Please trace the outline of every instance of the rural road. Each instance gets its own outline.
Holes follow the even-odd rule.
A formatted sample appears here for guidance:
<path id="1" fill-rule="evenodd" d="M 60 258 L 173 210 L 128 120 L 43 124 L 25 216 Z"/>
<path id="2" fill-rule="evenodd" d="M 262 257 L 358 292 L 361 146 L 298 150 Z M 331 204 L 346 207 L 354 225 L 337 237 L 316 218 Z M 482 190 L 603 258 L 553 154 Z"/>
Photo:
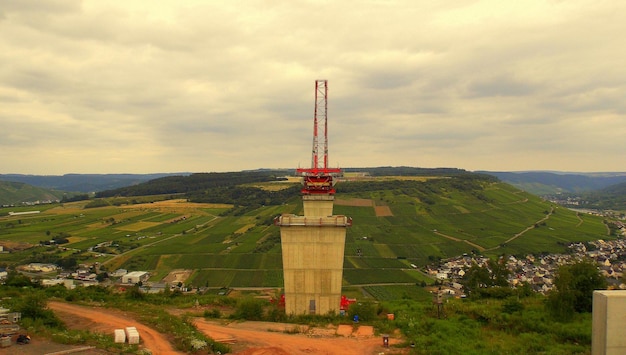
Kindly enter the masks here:
<path id="1" fill-rule="evenodd" d="M 467 240 L 461 239 L 447 235 L 444 234 L 439 232 L 434 232 L 434 234 L 438 235 L 451 240 L 458 242 L 463 242 L 475 248 L 480 251 L 484 251 L 486 249 L 485 248 L 479 245 Z"/>
<path id="2" fill-rule="evenodd" d="M 200 331 L 217 341 L 231 343 L 233 354 L 246 355 L 319 355 L 338 354 L 347 355 L 406 354 L 406 349 L 383 348 L 382 337 L 374 335 L 372 326 L 353 326 L 352 324 L 310 329 L 305 325 L 259 322 L 234 322 L 227 324 L 196 318 L 193 323 Z M 81 306 L 62 302 L 49 302 L 48 307 L 56 313 L 71 329 L 88 329 L 92 331 L 112 334 L 115 329 L 120 329 L 134 325 L 139 331 L 143 348 L 151 350 L 152 354 L 167 355 L 185 354 L 174 349 L 164 335 L 126 315 L 122 311 L 106 308 Z M 287 334 L 295 327 L 302 327 L 305 333 L 295 334 Z M 401 340 L 393 336 L 389 338 L 389 345 L 398 344 Z"/>
<path id="3" fill-rule="evenodd" d="M 88 329 L 93 332 L 107 333 L 112 335 L 115 329 L 123 329 L 129 326 L 135 326 L 140 334 L 140 338 L 144 348 L 151 350 L 152 354 L 175 355 L 184 353 L 176 351 L 164 335 L 126 315 L 121 311 L 105 308 L 80 306 L 61 302 L 49 302 L 48 307 L 72 329 Z"/>

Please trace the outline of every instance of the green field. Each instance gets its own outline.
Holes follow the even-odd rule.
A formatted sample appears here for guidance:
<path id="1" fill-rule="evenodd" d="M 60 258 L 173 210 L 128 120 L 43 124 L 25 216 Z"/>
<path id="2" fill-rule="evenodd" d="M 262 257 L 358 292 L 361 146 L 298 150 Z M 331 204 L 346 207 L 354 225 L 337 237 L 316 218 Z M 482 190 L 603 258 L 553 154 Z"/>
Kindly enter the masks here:
<path id="1" fill-rule="evenodd" d="M 98 262 L 111 272 L 118 268 L 151 271 L 153 281 L 159 281 L 172 269 L 188 269 L 194 272 L 186 282 L 196 287 L 282 287 L 282 259 L 280 245 L 280 229 L 271 223 L 273 217 L 283 213 L 301 213 L 302 205 L 298 198 L 279 206 L 263 206 L 237 216 L 229 214 L 230 206 L 164 201 L 160 198 L 151 203 L 85 208 L 85 202 L 50 205 L 36 208 L 38 214 L 8 216 L 8 211 L 26 211 L 30 209 L 0 209 L 0 242 L 8 249 L 29 244 L 31 248 L 0 254 L 0 262 L 11 264 L 23 262 L 75 258 L 78 263 Z M 449 258 L 474 251 L 486 255 L 562 252 L 568 242 L 616 238 L 607 234 L 607 229 L 600 217 L 579 214 L 499 182 L 481 182 L 481 188 L 454 185 L 434 179 L 428 182 L 404 182 L 399 188 L 392 184 L 379 190 L 374 187 L 352 192 L 350 182 L 338 187 L 338 195 L 343 200 L 358 198 L 372 200 L 372 206 L 343 204 L 334 206 L 334 214 L 352 216 L 354 225 L 347 230 L 344 266 L 344 286 L 380 287 L 376 284 L 396 284 L 401 287 L 430 280 L 410 265 L 422 266 L 436 258 Z M 70 241 L 61 248 L 34 245 L 58 237 L 65 237 Z M 371 292 L 387 299 L 395 294 L 412 293 L 412 289 L 382 291 L 372 287 Z M 388 206 L 393 215 L 377 216 L 375 206 Z M 98 243 L 110 243 L 105 247 L 95 248 Z M 340 192 L 342 186 L 346 187 L 347 193 Z"/>

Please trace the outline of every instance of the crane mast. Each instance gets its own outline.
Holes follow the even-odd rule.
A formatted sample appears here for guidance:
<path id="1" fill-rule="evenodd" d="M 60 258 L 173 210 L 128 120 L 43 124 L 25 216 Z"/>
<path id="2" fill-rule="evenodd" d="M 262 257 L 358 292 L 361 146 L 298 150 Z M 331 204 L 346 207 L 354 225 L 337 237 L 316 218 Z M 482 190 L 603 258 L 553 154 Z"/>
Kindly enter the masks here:
<path id="1" fill-rule="evenodd" d="M 301 191 L 304 195 L 317 194 L 323 194 L 332 195 L 335 193 L 333 176 L 341 172 L 340 168 L 328 168 L 328 134 L 327 111 L 327 105 L 328 85 L 327 80 L 316 80 L 315 85 L 315 103 L 314 116 L 313 139 L 311 168 L 298 168 L 297 173 L 301 174 L 303 178 L 303 187 Z M 323 134 L 322 138 L 319 134 Z"/>

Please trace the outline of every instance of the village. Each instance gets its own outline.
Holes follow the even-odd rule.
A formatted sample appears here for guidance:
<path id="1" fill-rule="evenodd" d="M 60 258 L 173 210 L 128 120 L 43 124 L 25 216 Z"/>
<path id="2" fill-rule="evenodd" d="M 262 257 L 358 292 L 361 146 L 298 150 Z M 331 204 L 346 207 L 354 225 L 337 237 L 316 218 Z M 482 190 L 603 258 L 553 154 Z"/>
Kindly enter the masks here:
<path id="1" fill-rule="evenodd" d="M 554 288 L 554 281 L 559 265 L 571 264 L 584 259 L 597 263 L 599 271 L 606 279 L 610 289 L 626 289 L 626 284 L 623 276 L 626 269 L 626 238 L 608 241 L 600 240 L 582 243 L 573 243 L 568 246 L 570 253 L 564 254 L 528 255 L 522 258 L 511 255 L 500 261 L 505 264 L 509 274 L 508 282 L 511 287 L 516 287 L 524 283 L 530 285 L 535 292 L 546 294 Z M 460 297 L 465 297 L 461 281 L 467 270 L 473 265 L 481 267 L 487 267 L 489 258 L 481 255 L 475 256 L 466 254 L 439 263 L 438 266 L 428 265 L 424 270 L 427 274 L 441 282 L 445 286 L 445 293 L 451 296 Z M 621 231 L 623 236 L 625 230 L 622 225 Z"/>

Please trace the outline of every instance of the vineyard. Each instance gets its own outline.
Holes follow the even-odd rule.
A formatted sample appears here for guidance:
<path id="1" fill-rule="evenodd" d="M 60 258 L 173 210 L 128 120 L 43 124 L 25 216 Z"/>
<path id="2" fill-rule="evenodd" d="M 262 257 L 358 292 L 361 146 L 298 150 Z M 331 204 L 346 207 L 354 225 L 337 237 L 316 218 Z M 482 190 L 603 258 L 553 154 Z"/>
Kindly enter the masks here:
<path id="1" fill-rule="evenodd" d="M 104 199 L 100 207 L 87 208 L 93 202 L 85 201 L 46 206 L 37 214 L 10 216 L 7 208 L 0 209 L 0 241 L 27 243 L 30 248 L 0 255 L 0 261 L 12 264 L 27 262 L 53 262 L 71 259 L 77 264 L 99 263 L 103 269 L 112 272 L 118 269 L 150 271 L 152 282 L 159 282 L 173 269 L 191 270 L 192 274 L 185 282 L 194 287 L 282 287 L 282 261 L 279 228 L 272 223 L 274 217 L 283 213 L 302 213 L 302 204 L 298 198 L 292 198 L 279 205 L 265 205 L 252 208 L 223 204 L 193 203 L 185 200 L 143 196 L 136 198 L 135 203 L 120 204 L 121 198 Z M 584 241 L 610 238 L 601 219 L 590 215 L 582 216 L 499 182 L 456 182 L 452 179 L 429 179 L 422 181 L 392 181 L 362 184 L 345 182 L 341 185 L 345 193 L 338 192 L 340 202 L 334 206 L 334 214 L 353 217 L 353 226 L 347 230 L 344 265 L 344 286 L 367 287 L 367 292 L 377 298 L 383 299 L 413 295 L 413 285 L 433 282 L 413 265 L 421 267 L 431 262 L 472 252 L 479 252 L 489 255 L 561 252 L 568 241 Z M 67 244 L 40 246 L 40 243 L 58 237 L 68 240 Z M 391 213 L 377 216 L 375 206 L 385 206 Z M 511 238 L 524 230 L 523 237 Z M 542 223 L 537 223 L 550 213 L 549 218 Z"/>

